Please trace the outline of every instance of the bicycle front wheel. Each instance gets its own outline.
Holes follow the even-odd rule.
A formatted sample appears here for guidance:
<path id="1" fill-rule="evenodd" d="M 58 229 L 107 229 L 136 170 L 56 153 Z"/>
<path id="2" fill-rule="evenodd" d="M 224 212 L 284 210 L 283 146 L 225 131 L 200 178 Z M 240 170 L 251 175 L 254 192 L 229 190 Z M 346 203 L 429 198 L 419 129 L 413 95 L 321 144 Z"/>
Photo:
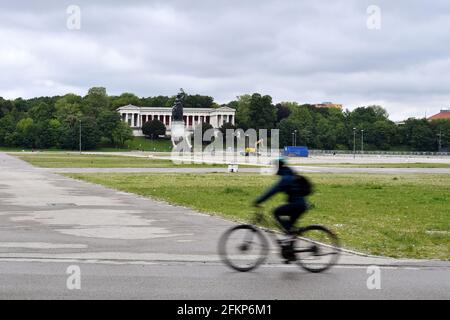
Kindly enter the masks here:
<path id="1" fill-rule="evenodd" d="M 235 270 L 243 272 L 249 271 L 256 268 L 264 262 L 267 256 L 269 248 L 268 241 L 261 231 L 252 225 L 239 225 L 228 230 L 223 234 L 219 241 L 218 251 L 223 262 L 230 267 Z"/>
<path id="2" fill-rule="evenodd" d="M 299 237 L 295 244 L 294 252 L 295 252 L 298 264 L 306 270 L 314 273 L 323 272 L 336 264 L 341 251 L 338 237 L 330 230 L 323 226 L 319 225 L 312 225 L 301 229 L 298 235 Z"/>

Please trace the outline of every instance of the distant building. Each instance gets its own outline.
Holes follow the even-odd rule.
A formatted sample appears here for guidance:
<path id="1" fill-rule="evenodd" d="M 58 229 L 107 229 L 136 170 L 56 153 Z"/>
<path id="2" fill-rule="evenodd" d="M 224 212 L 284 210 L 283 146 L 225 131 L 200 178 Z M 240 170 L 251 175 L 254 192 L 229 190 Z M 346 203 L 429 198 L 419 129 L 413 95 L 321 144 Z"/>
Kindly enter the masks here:
<path id="1" fill-rule="evenodd" d="M 171 135 L 172 113 L 172 108 L 160 107 L 141 107 L 133 105 L 128 105 L 118 108 L 117 110 L 120 114 L 123 121 L 129 124 L 132 129 L 135 136 L 142 136 L 142 125 L 146 122 L 156 119 L 164 123 L 167 130 L 167 135 Z M 203 122 L 211 124 L 213 128 L 220 128 L 223 124 L 227 122 L 235 124 L 235 109 L 227 107 L 222 107 L 218 108 L 184 108 L 184 112 L 183 119 L 187 130 L 192 131 L 197 124 Z"/>
<path id="2" fill-rule="evenodd" d="M 450 119 L 450 109 L 441 109 L 439 113 L 427 118 L 428 121 L 436 120 L 441 119 Z"/>
<path id="3" fill-rule="evenodd" d="M 322 103 L 313 105 L 317 108 L 333 108 L 342 110 L 343 107 L 342 104 L 338 104 L 330 102 L 324 102 Z"/>

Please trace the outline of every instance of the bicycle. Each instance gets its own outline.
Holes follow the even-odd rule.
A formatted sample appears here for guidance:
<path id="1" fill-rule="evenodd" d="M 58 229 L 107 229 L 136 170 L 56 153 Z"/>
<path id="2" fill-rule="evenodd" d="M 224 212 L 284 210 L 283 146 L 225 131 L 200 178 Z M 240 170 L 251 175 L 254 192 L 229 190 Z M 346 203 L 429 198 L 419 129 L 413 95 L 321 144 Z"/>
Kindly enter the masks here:
<path id="1" fill-rule="evenodd" d="M 290 232 L 291 237 L 289 246 L 282 246 L 283 241 L 279 239 L 276 231 L 266 228 L 257 226 L 266 221 L 262 210 L 257 210 L 251 224 L 244 224 L 235 226 L 227 230 L 220 238 L 218 248 L 219 254 L 225 264 L 235 270 L 245 272 L 252 270 L 256 268 L 266 261 L 269 251 L 269 242 L 264 233 L 270 234 L 281 249 L 281 254 L 287 263 L 295 262 L 307 271 L 315 273 L 322 272 L 330 268 L 337 263 L 340 253 L 340 245 L 339 240 L 335 233 L 324 226 L 320 225 L 311 225 L 304 227 L 297 228 Z M 233 249 L 238 249 L 236 254 L 229 252 Z M 323 258 L 323 263 L 319 260 Z"/>

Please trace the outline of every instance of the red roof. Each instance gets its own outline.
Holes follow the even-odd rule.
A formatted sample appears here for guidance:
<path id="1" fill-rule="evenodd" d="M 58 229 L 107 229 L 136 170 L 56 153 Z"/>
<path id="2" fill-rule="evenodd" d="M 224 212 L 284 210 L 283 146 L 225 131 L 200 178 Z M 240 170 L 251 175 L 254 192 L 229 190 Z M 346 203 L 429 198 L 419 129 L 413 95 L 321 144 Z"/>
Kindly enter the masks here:
<path id="1" fill-rule="evenodd" d="M 450 119 L 450 110 L 441 110 L 441 112 L 432 116 L 428 118 L 428 120 L 432 120 L 445 119 Z"/>

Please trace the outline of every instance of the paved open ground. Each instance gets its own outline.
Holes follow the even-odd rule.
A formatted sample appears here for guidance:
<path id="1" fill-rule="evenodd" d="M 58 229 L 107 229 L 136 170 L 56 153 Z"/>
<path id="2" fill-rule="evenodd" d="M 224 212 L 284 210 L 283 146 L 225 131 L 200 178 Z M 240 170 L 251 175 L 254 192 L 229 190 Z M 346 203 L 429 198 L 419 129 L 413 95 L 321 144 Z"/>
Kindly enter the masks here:
<path id="1" fill-rule="evenodd" d="M 382 168 L 344 167 L 338 165 L 340 164 L 372 164 L 395 163 L 399 164 L 420 163 L 450 164 L 450 156 L 399 156 L 377 155 L 359 155 L 354 158 L 350 155 L 318 155 L 305 158 L 295 157 L 289 158 L 289 162 L 294 168 L 300 172 L 309 173 L 360 173 L 383 174 L 450 174 L 450 168 Z M 238 164 L 240 172 L 253 173 L 266 173 L 271 172 L 271 163 L 274 158 L 268 157 L 245 157 L 235 153 L 219 154 L 212 156 L 208 154 L 201 154 L 201 156 L 191 157 L 173 156 L 169 153 L 135 152 L 85 152 L 82 154 L 91 155 L 110 155 L 126 157 L 132 157 L 181 161 L 190 161 L 193 163 L 197 161 L 209 164 Z M 214 167 L 192 168 L 173 167 L 157 168 L 129 168 L 124 167 L 120 168 L 47 168 L 48 171 L 56 173 L 110 173 L 114 172 L 123 173 L 142 173 L 146 172 L 153 173 L 157 172 L 168 173 L 195 173 L 228 172 L 227 168 Z M 46 152 L 46 154 L 58 154 L 62 152 Z M 63 154 L 79 154 L 75 152 L 66 152 Z M 33 154 L 29 152 L 22 152 L 22 154 Z M 325 162 L 328 166 L 319 166 Z M 337 166 L 332 166 L 334 162 Z"/>
<path id="2" fill-rule="evenodd" d="M 268 264 L 254 272 L 244 274 L 231 271 L 220 263 L 216 251 L 218 236 L 234 223 L 183 208 L 60 176 L 47 169 L 36 168 L 15 158 L 0 152 L 0 298 L 87 298 L 104 298 L 233 299 L 371 298 L 450 299 L 450 262 L 435 261 L 401 260 L 377 257 L 368 257 L 347 253 L 343 255 L 338 266 L 324 274 L 310 274 L 290 265 L 283 265 L 273 252 Z M 78 265 L 81 269 L 82 278 L 81 290 L 68 290 L 66 268 L 71 265 Z M 366 270 L 369 265 L 381 266 L 381 290 L 369 290 L 366 285 L 367 275 Z"/>
<path id="3" fill-rule="evenodd" d="M 372 163 L 439 163 L 450 164 L 450 155 L 399 155 L 377 154 L 358 154 L 354 156 L 351 154 L 338 154 L 334 155 L 330 154 L 310 154 L 310 157 L 294 157 L 290 158 L 291 163 L 295 165 L 304 165 L 339 163 L 361 164 Z M 139 157 L 171 158 L 171 152 L 153 152 L 131 151 L 125 152 L 85 152 L 86 154 L 109 155 L 114 155 Z M 224 155 L 217 152 L 215 157 L 205 153 L 201 156 L 207 161 L 216 162 L 223 162 Z M 237 159 L 237 162 L 244 163 L 248 161 L 250 157 L 245 157 L 237 155 L 234 153 L 227 152 L 224 159 Z M 270 162 L 270 158 L 260 157 L 261 163 Z"/>
<path id="4" fill-rule="evenodd" d="M 450 174 L 450 168 L 354 168 L 332 167 L 304 166 L 291 166 L 299 172 L 308 173 L 360 173 L 383 174 Z M 47 171 L 55 173 L 129 173 L 183 173 L 199 173 L 228 172 L 227 168 L 176 168 L 170 168 L 48 168 Z M 268 172 L 268 168 L 258 168 L 238 168 L 238 172 L 253 173 L 260 173 L 264 174 Z"/>

